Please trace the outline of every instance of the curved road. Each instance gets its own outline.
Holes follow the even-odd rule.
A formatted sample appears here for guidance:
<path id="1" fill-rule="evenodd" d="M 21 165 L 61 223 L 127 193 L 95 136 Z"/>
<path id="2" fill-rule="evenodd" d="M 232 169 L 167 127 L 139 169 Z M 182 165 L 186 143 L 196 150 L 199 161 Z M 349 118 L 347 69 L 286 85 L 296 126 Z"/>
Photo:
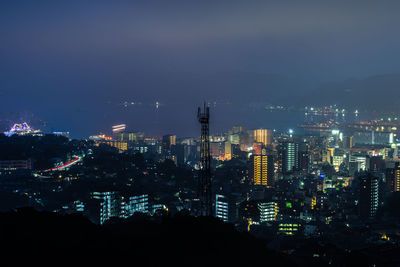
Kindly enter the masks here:
<path id="1" fill-rule="evenodd" d="M 74 156 L 74 159 L 60 166 L 53 168 L 42 171 L 45 172 L 54 171 L 57 170 L 63 170 L 77 163 L 82 160 L 82 157 L 76 156 Z"/>

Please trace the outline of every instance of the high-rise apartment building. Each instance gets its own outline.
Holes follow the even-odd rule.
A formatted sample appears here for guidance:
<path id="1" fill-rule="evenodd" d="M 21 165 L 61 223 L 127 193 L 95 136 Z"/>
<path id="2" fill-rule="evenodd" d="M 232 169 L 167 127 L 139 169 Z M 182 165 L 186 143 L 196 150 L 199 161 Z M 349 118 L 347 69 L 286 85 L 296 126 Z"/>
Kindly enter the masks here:
<path id="1" fill-rule="evenodd" d="M 299 157 L 299 147 L 298 143 L 292 142 L 284 142 L 280 144 L 278 149 L 279 153 L 279 160 L 281 172 L 285 173 L 289 173 L 298 170 L 299 168 L 298 163 L 299 165 L 298 155 Z"/>
<path id="2" fill-rule="evenodd" d="M 239 217 L 239 208 L 240 204 L 243 200 L 240 195 L 241 194 L 229 193 L 226 194 L 221 191 L 215 195 L 215 217 L 220 218 L 222 221 L 227 222 L 233 223 L 237 222 L 237 221 Z"/>
<path id="3" fill-rule="evenodd" d="M 260 222 L 267 222 L 276 221 L 279 210 L 278 203 L 276 202 L 271 201 L 269 202 L 262 202 L 258 203 L 258 207 L 260 212 Z"/>
<path id="4" fill-rule="evenodd" d="M 260 185 L 269 187 L 273 185 L 274 167 L 273 156 L 271 155 L 266 155 L 264 150 L 261 155 L 253 155 L 252 157 L 252 161 L 253 169 L 252 167 L 253 175 L 253 184 L 256 185 Z"/>
<path id="5" fill-rule="evenodd" d="M 386 177 L 387 187 L 390 191 L 391 192 L 399 192 L 400 190 L 400 165 L 397 161 L 394 166 L 394 168 L 387 168 L 386 171 Z"/>
<path id="6" fill-rule="evenodd" d="M 272 144 L 272 139 L 273 133 L 272 135 L 272 130 L 268 129 L 255 129 L 253 135 L 254 133 L 254 140 L 257 142 L 261 142 L 266 146 Z"/>
<path id="7" fill-rule="evenodd" d="M 216 194 L 215 207 L 215 216 L 225 222 L 228 222 L 229 216 L 229 202 L 227 198 L 223 195 L 219 194 Z"/>
<path id="8" fill-rule="evenodd" d="M 300 142 L 298 148 L 297 161 L 297 165 L 299 172 L 300 170 L 303 174 L 307 174 L 309 173 L 310 165 L 310 147 L 308 143 L 302 142 Z"/>
<path id="9" fill-rule="evenodd" d="M 400 167 L 399 163 L 396 163 L 395 165 L 394 172 L 394 176 L 393 191 L 395 192 L 399 192 L 400 190 Z"/>
<path id="10" fill-rule="evenodd" d="M 371 175 L 371 174 L 367 173 L 359 178 L 359 204 L 358 202 L 359 208 L 359 213 L 360 217 L 365 219 L 375 217 L 379 204 L 379 182 L 378 178 Z"/>
<path id="11" fill-rule="evenodd" d="M 232 158 L 232 143 L 229 141 L 225 141 L 224 150 L 224 160 L 231 160 Z"/>
<path id="12" fill-rule="evenodd" d="M 109 219 L 113 217 L 118 217 L 120 213 L 118 198 L 116 192 L 94 192 L 91 194 L 91 198 L 94 199 L 100 200 L 100 208 L 98 216 L 99 221 L 97 221 L 101 224 L 102 224 Z"/>

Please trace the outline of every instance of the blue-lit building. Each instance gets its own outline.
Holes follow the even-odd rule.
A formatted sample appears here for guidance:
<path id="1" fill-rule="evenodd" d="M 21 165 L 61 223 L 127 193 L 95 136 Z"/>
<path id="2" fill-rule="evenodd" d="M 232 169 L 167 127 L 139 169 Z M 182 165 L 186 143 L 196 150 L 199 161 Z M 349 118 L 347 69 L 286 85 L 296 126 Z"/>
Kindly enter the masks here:
<path id="1" fill-rule="evenodd" d="M 279 153 L 279 157 L 280 165 L 281 172 L 285 173 L 289 173 L 298 170 L 299 166 L 298 165 L 298 157 L 299 147 L 298 143 L 292 142 L 284 142 L 280 144 L 278 149 Z"/>
<path id="2" fill-rule="evenodd" d="M 132 216 L 134 213 L 139 212 L 144 213 L 148 213 L 149 211 L 148 195 L 146 194 L 142 194 L 144 195 L 132 196 L 131 196 L 127 198 L 121 198 L 121 212 L 120 217 L 125 218 Z"/>
<path id="3" fill-rule="evenodd" d="M 113 217 L 123 218 L 127 218 L 131 216 L 136 212 L 147 213 L 149 212 L 149 206 L 148 195 L 144 194 L 135 196 L 124 197 L 120 195 L 116 192 L 92 192 L 91 198 L 96 200 L 100 200 L 99 205 L 99 209 L 96 221 L 101 224 Z"/>
<path id="4" fill-rule="evenodd" d="M 215 195 L 215 217 L 219 218 L 223 221 L 225 222 L 236 223 L 238 220 L 239 216 L 239 212 L 240 202 L 241 204 L 243 200 L 240 195 L 240 194 L 231 193 L 225 194 L 220 193 Z"/>
<path id="5" fill-rule="evenodd" d="M 99 221 L 100 224 L 103 224 L 104 222 L 112 217 L 119 217 L 120 211 L 118 198 L 116 192 L 92 192 L 91 196 L 93 200 L 94 199 L 100 200 Z"/>
<path id="6" fill-rule="evenodd" d="M 225 222 L 228 222 L 229 220 L 229 203 L 228 199 L 224 195 L 216 194 L 215 207 L 215 216 Z"/>
<path id="7" fill-rule="evenodd" d="M 269 222 L 276 221 L 279 210 L 278 203 L 273 201 L 269 201 L 271 202 L 262 202 L 258 203 L 258 208 L 260 212 L 260 222 Z"/>
<path id="8" fill-rule="evenodd" d="M 85 210 L 85 205 L 82 201 L 78 200 L 77 200 L 73 202 L 74 210 L 77 212 L 84 212 Z"/>

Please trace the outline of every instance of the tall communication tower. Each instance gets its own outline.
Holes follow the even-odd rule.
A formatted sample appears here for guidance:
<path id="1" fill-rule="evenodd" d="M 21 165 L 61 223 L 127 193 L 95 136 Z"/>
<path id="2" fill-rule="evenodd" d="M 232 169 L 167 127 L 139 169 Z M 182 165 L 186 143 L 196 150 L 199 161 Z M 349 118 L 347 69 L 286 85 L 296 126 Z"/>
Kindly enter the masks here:
<path id="1" fill-rule="evenodd" d="M 200 216 L 212 216 L 211 179 L 210 156 L 209 128 L 209 107 L 206 107 L 206 104 L 204 102 L 204 109 L 202 112 L 200 106 L 198 109 L 198 120 L 201 125 L 201 131 L 200 158 L 199 180 L 198 191 L 200 202 Z"/>

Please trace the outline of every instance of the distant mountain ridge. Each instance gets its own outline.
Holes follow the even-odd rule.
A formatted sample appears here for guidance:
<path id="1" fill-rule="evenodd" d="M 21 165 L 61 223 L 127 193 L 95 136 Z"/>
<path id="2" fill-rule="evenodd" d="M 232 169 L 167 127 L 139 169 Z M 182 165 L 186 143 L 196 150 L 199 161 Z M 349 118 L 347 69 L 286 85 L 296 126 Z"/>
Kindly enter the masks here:
<path id="1" fill-rule="evenodd" d="M 332 83 L 324 84 L 309 94 L 304 95 L 299 102 L 310 104 L 322 103 L 323 105 L 334 104 L 348 108 L 356 108 L 368 110 L 372 112 L 387 111 L 400 111 L 400 74 L 388 74 L 384 75 L 379 75 L 357 80 L 355 79 Z"/>

